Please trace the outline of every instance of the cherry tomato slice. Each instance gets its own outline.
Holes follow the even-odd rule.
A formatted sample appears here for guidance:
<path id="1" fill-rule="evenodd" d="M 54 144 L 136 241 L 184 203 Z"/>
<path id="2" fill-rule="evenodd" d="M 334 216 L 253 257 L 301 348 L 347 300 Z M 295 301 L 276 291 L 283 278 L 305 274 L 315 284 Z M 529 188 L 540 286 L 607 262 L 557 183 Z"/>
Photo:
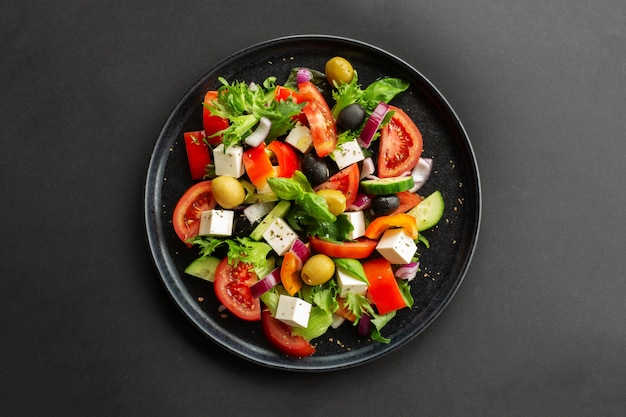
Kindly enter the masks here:
<path id="1" fill-rule="evenodd" d="M 253 297 L 250 290 L 250 286 L 259 280 L 254 272 L 253 272 L 250 265 L 242 262 L 230 265 L 226 256 L 219 264 L 216 269 L 214 281 L 214 290 L 219 301 L 233 314 L 239 318 L 248 321 L 258 321 L 261 317 L 260 299 Z"/>
<path id="2" fill-rule="evenodd" d="M 186 241 L 198 235 L 201 215 L 203 211 L 210 210 L 214 208 L 216 204 L 211 191 L 213 187 L 211 181 L 202 181 L 189 188 L 178 201 L 173 213 L 172 221 L 175 231 L 179 238 L 189 246 L 192 246 Z"/>
<path id="3" fill-rule="evenodd" d="M 382 128 L 381 132 L 377 170 L 378 176 L 383 178 L 400 176 L 405 172 L 413 169 L 418 162 L 422 152 L 423 141 L 421 133 L 415 124 L 405 112 L 394 106 L 389 106 L 391 110 L 395 111 L 389 123 Z"/>
<path id="4" fill-rule="evenodd" d="M 301 336 L 291 334 L 291 330 L 290 326 L 273 317 L 267 309 L 262 312 L 261 320 L 264 333 L 270 344 L 283 353 L 290 356 L 299 357 L 305 357 L 314 354 L 316 350 L 308 341 Z"/>

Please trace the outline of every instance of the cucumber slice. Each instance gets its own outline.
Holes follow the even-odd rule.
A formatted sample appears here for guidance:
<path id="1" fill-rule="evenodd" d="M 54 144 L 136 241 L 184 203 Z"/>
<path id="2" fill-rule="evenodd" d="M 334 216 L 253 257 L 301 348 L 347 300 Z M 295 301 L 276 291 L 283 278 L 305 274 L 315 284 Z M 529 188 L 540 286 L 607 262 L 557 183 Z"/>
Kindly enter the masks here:
<path id="1" fill-rule="evenodd" d="M 418 231 L 424 231 L 436 225 L 442 219 L 445 206 L 443 198 L 439 190 L 437 190 L 431 194 L 407 213 L 416 218 Z"/>
<path id="2" fill-rule="evenodd" d="M 198 258 L 188 265 L 184 272 L 192 276 L 203 279 L 210 282 L 214 282 L 215 272 L 217 267 L 220 262 L 220 259 L 216 257 L 208 257 L 206 258 Z"/>
<path id="3" fill-rule="evenodd" d="M 265 217 L 258 226 L 254 229 L 249 237 L 259 242 L 262 238 L 264 233 L 275 219 L 279 217 L 284 217 L 288 211 L 291 205 L 290 201 L 280 200 L 274 207 Z"/>
<path id="4" fill-rule="evenodd" d="M 396 193 L 409 190 L 414 186 L 414 180 L 412 176 L 404 176 L 402 177 L 385 178 L 373 180 L 365 180 L 360 182 L 363 192 L 368 194 L 383 195 Z"/>

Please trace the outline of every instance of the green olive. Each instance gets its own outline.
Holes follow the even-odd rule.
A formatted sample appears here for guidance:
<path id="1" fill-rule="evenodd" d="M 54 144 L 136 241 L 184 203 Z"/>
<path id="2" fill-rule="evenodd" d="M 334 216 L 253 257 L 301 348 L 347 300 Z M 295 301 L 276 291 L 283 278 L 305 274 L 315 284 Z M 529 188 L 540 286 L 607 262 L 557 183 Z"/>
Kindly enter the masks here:
<path id="1" fill-rule="evenodd" d="M 343 83 L 349 83 L 352 81 L 354 74 L 354 70 L 352 65 L 345 58 L 336 56 L 332 58 L 326 63 L 325 67 L 325 71 L 326 77 L 328 81 L 332 86 L 339 85 Z"/>
<path id="2" fill-rule="evenodd" d="M 228 176 L 218 176 L 212 182 L 212 193 L 218 205 L 225 209 L 231 209 L 243 203 L 245 199 L 245 190 L 241 183 L 235 178 Z"/>
<path id="3" fill-rule="evenodd" d="M 333 215 L 337 216 L 345 211 L 346 207 L 346 199 L 345 195 L 341 192 L 337 190 L 327 189 L 317 191 L 317 194 L 323 197 L 328 205 L 330 211 Z"/>
<path id="4" fill-rule="evenodd" d="M 305 263 L 301 271 L 301 277 L 306 284 L 313 286 L 322 284 L 331 279 L 335 272 L 335 265 L 331 258 L 323 254 L 316 254 L 309 258 Z"/>

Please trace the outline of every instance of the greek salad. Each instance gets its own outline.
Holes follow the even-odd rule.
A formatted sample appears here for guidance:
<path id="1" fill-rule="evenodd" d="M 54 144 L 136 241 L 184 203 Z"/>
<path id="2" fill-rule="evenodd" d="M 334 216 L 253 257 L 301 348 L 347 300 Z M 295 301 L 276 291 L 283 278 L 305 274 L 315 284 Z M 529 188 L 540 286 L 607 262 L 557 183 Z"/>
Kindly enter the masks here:
<path id="1" fill-rule="evenodd" d="M 202 129 L 183 133 L 192 184 L 175 205 L 172 222 L 176 235 L 199 256 L 186 268 L 185 273 L 211 282 L 216 296 L 226 312 L 244 321 L 259 321 L 270 344 L 284 354 L 298 358 L 315 354 L 315 339 L 348 321 L 358 335 L 382 343 L 390 342 L 383 329 L 399 310 L 413 307 L 410 286 L 419 269 L 419 248 L 429 249 L 429 242 L 421 232 L 435 226 L 443 216 L 444 202 L 439 190 L 424 196 L 418 192 L 431 173 L 433 160 L 422 156 L 422 134 L 412 119 L 400 108 L 393 105 L 393 99 L 408 89 L 407 81 L 386 76 L 364 87 L 359 83 L 357 70 L 343 57 L 330 58 L 323 69 L 297 67 L 279 84 L 275 76 L 256 82 L 220 79 L 221 87 L 207 92 L 202 103 Z"/>

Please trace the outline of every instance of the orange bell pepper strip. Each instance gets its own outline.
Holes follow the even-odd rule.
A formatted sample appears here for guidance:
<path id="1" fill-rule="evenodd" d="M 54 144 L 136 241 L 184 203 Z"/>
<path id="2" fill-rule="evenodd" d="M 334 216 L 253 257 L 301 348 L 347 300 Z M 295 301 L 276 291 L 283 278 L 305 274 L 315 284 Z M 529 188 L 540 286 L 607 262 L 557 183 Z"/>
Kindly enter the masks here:
<path id="1" fill-rule="evenodd" d="M 418 233 L 416 218 L 406 213 L 397 213 L 392 215 L 378 217 L 370 223 L 365 232 L 365 236 L 375 240 L 380 239 L 381 235 L 388 229 L 393 228 L 403 228 L 406 233 L 413 239 L 417 239 Z"/>
<path id="2" fill-rule="evenodd" d="M 303 286 L 303 282 L 300 275 L 300 271 L 302 267 L 300 260 L 292 251 L 288 251 L 284 256 L 280 271 L 280 275 L 281 281 L 286 291 L 292 296 L 296 294 Z"/>

